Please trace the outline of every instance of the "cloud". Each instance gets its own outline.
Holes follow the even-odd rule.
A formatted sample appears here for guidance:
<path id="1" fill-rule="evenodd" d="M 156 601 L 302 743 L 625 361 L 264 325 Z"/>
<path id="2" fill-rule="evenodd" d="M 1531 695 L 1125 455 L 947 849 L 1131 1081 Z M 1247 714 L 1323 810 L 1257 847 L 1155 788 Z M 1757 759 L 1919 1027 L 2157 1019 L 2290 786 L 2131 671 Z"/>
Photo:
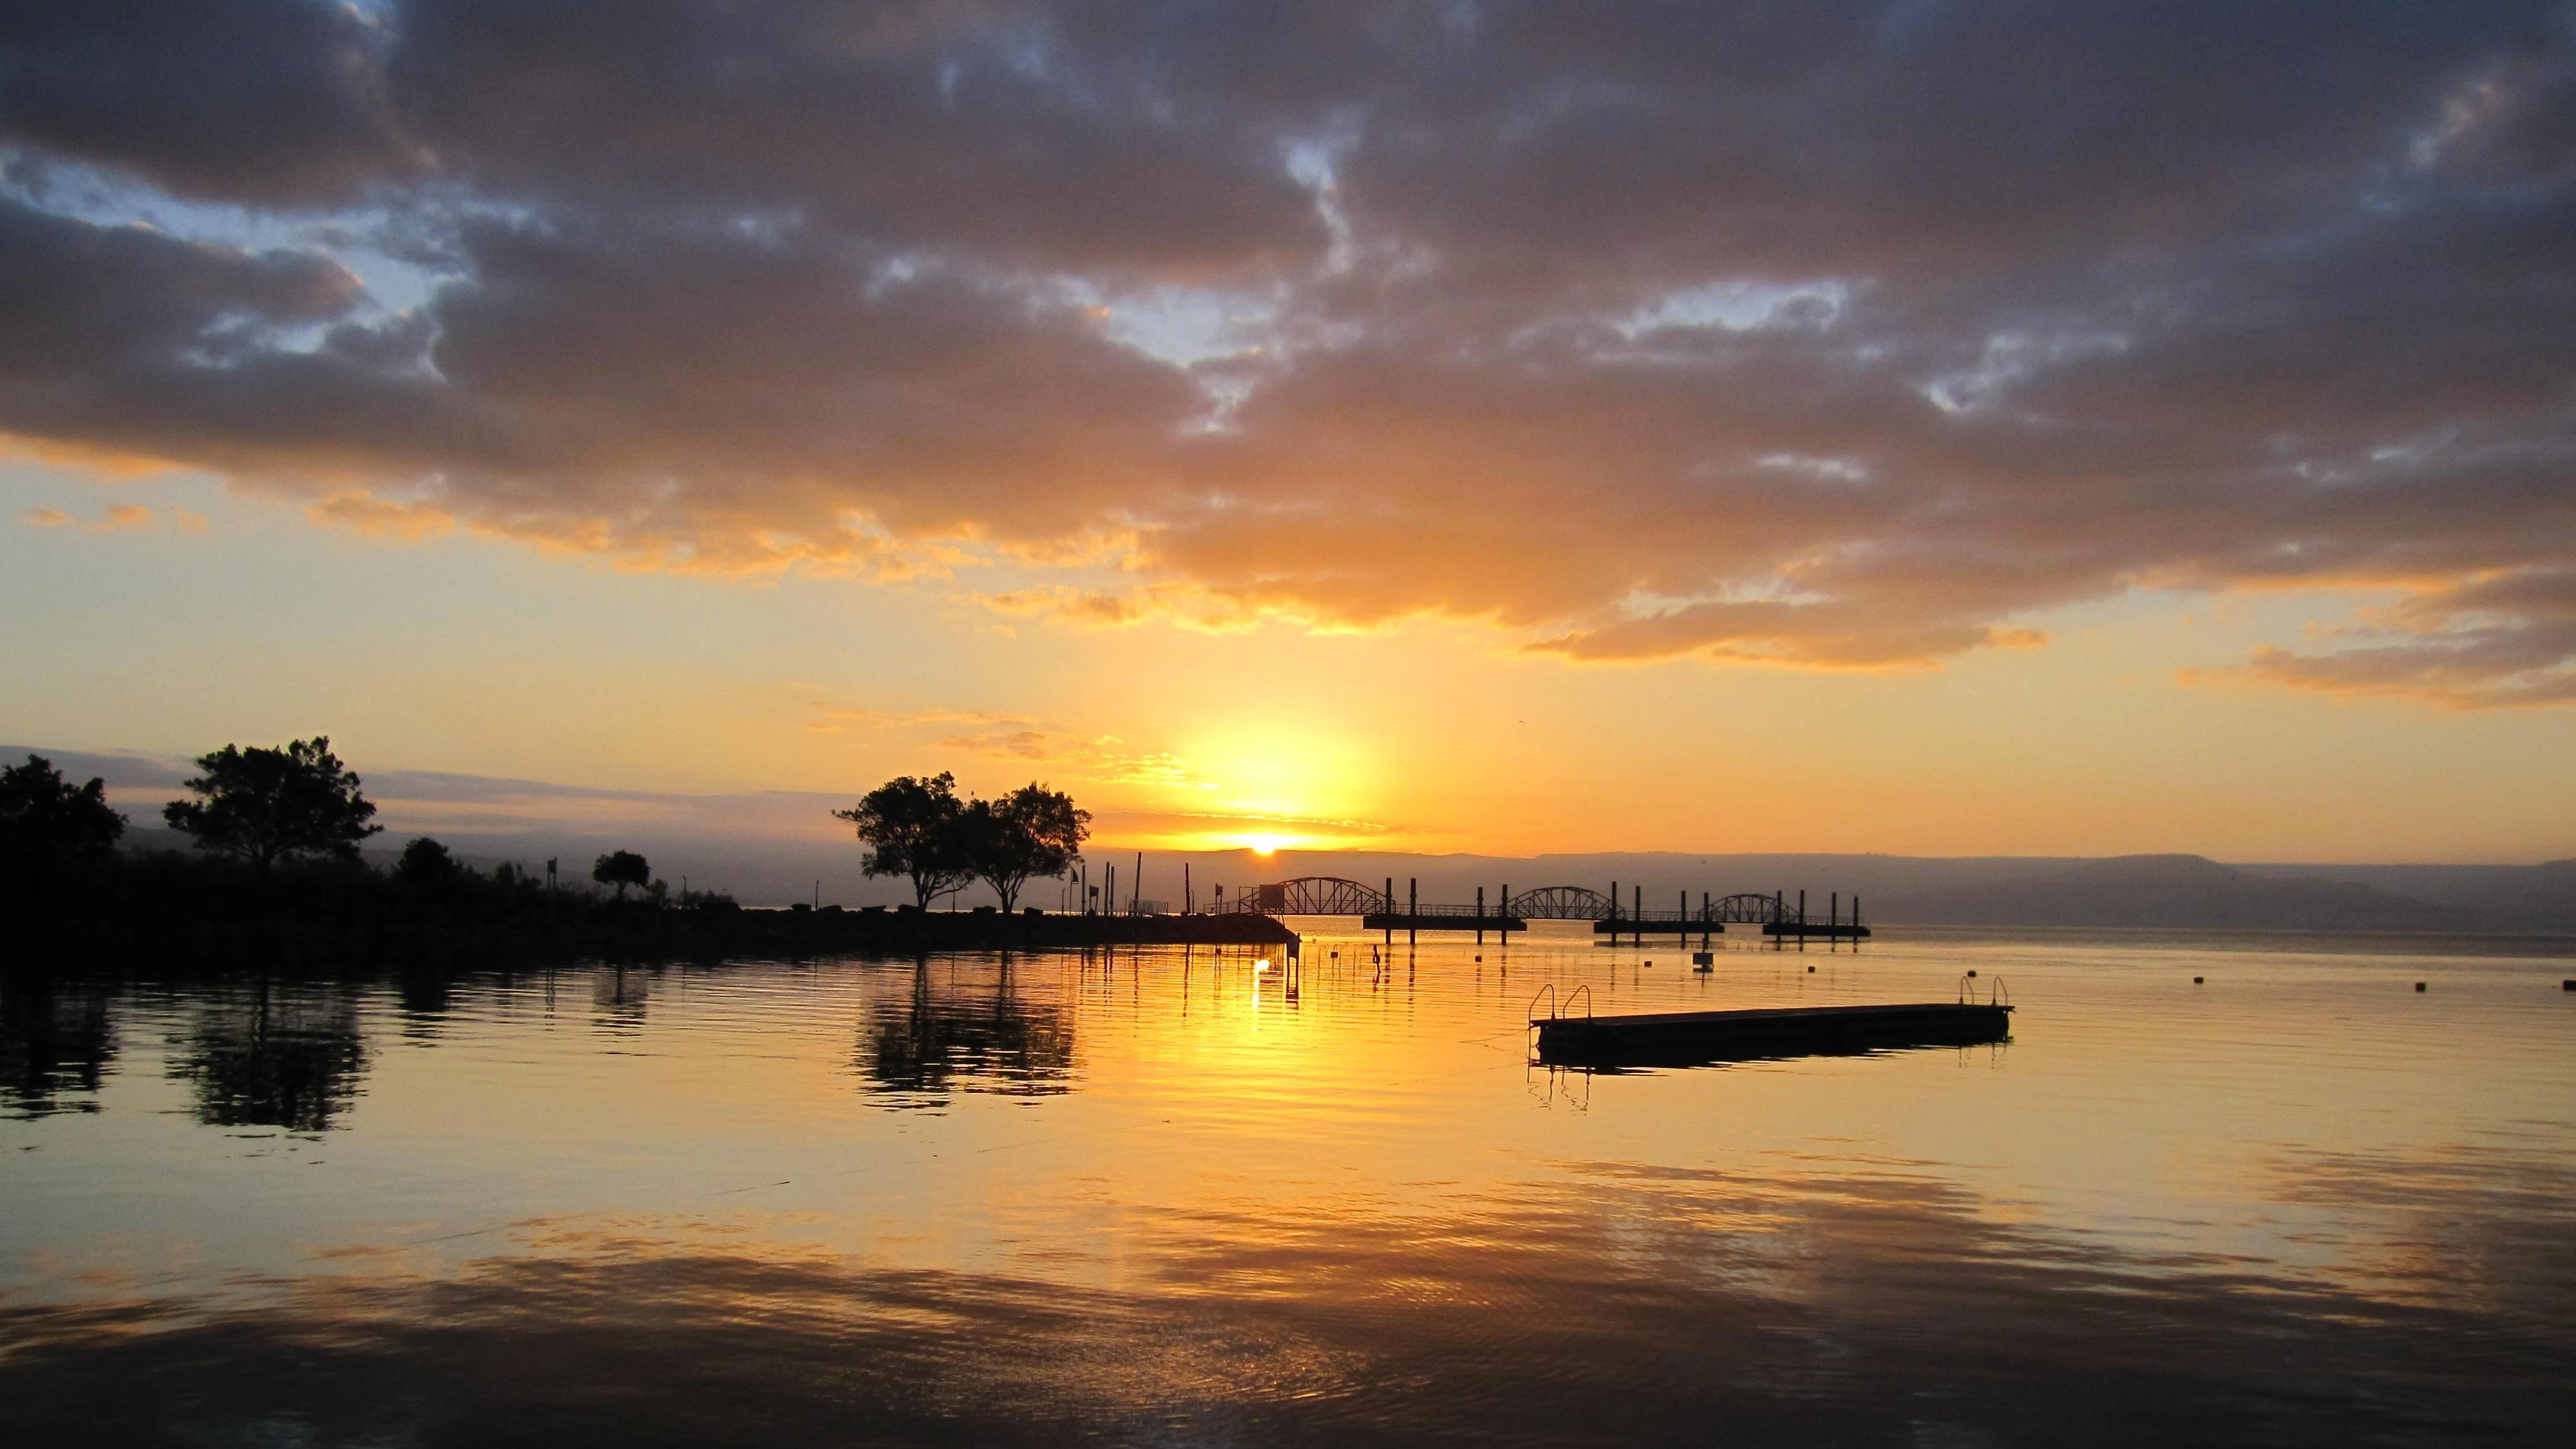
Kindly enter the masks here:
<path id="1" fill-rule="evenodd" d="M 988 562 L 1035 576 L 955 591 L 1000 611 L 1088 624 L 1384 626 L 1427 615 L 1478 621 L 1554 657 L 1888 669 L 2037 641 L 2033 616 L 2140 588 L 2390 588 L 2412 600 L 2387 635 L 2320 654 L 2264 653 L 2244 678 L 2463 704 L 2552 700 L 2576 650 L 2546 598 L 2485 585 L 2576 568 L 2576 20 L 2556 3 L 2045 4 L 2020 0 L 1211 7 L 1165 14 L 1055 4 L 398 1 L 365 11 L 294 0 L 220 6 L 80 6 L 0 23 L 0 134 L 15 150 L 0 205 L 0 423 L 34 449 L 213 469 L 343 526 L 434 532 L 433 520 L 646 568 L 947 581 Z M 264 224 L 175 230 L 173 199 L 230 203 Z M 399 308 L 360 281 L 392 259 L 428 281 Z M 81 167 L 145 198 L 66 181 Z"/>
<path id="2" fill-rule="evenodd" d="M 68 525 L 72 520 L 69 514 L 51 507 L 40 507 L 27 511 L 23 516 L 24 522 L 37 527 L 60 527 Z"/>
<path id="3" fill-rule="evenodd" d="M 2265 646 L 2237 677 L 2331 694 L 2400 696 L 2463 710 L 2576 702 L 2576 569 L 2521 572 L 2412 595 L 2390 611 L 2378 626 L 2345 631 L 2358 642 L 2326 652 L 2304 654 Z"/>
<path id="4" fill-rule="evenodd" d="M 1017 728 L 952 735 L 934 741 L 938 747 L 988 757 L 1056 765 L 1070 771 L 1073 778 L 1103 783 L 1147 785 L 1180 788 L 1214 788 L 1196 777 L 1182 758 L 1169 752 L 1133 750 L 1115 736 L 1088 737 L 1040 728 Z"/>
<path id="5" fill-rule="evenodd" d="M 385 33 L 353 7 L 310 0 L 104 0 L 78 6 L 13 6 L 1 23 L 0 139 L 70 158 L 124 167 L 177 194 L 257 203 L 300 204 L 346 197 L 369 182 L 409 171 L 417 163 L 399 137 L 381 79 Z"/>
<path id="6" fill-rule="evenodd" d="M 362 492 L 341 492 L 324 498 L 306 507 L 304 516 L 316 524 L 343 528 L 363 534 L 414 540 L 441 536 L 453 530 L 454 518 L 444 510 L 429 506 L 406 506 Z"/>
<path id="7" fill-rule="evenodd" d="M 147 507 L 134 504 L 111 504 L 99 521 L 91 525 L 88 531 L 95 533 L 107 533 L 149 527 L 153 521 L 153 515 Z"/>

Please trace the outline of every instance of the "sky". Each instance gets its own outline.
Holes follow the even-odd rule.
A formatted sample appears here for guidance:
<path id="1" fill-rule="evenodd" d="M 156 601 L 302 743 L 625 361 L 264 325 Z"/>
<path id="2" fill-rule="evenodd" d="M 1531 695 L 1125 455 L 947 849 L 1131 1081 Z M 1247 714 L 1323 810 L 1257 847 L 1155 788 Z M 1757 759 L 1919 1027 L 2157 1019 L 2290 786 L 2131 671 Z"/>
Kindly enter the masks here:
<path id="1" fill-rule="evenodd" d="M 1152 4 L 102 0 L 0 10 L 0 740 L 170 755 L 326 733 L 357 767 L 676 794 L 843 793 L 942 768 L 983 793 L 1043 779 L 1090 805 L 1105 845 L 2209 855 L 2232 860 L 2533 861 L 2576 852 L 2576 9 L 2522 3 L 1483 3 Z"/>

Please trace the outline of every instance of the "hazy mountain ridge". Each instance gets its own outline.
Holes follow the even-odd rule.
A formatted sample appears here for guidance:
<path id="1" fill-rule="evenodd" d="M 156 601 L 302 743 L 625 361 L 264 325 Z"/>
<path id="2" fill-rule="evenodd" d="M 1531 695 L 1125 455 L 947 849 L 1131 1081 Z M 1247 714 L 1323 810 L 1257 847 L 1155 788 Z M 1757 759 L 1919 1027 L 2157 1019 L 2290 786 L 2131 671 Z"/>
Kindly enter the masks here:
<path id="1" fill-rule="evenodd" d="M 1890 922 L 1948 925 L 2407 931 L 2462 931 L 2495 928 L 2493 923 L 2468 910 L 2399 896 L 2364 882 L 2272 876 L 2222 865 L 2197 856 L 2157 855 L 2074 862 L 2026 878 L 1898 897 L 1885 903 L 1877 918 Z"/>

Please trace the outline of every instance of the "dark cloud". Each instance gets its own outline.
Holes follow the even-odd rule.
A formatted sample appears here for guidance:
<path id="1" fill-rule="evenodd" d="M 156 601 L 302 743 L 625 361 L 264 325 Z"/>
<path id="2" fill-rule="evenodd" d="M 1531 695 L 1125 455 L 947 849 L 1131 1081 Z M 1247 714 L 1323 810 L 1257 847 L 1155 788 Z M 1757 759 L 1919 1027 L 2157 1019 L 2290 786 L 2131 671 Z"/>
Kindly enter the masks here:
<path id="1" fill-rule="evenodd" d="M 315 203 L 347 195 L 371 180 L 407 171 L 410 157 L 383 97 L 380 33 L 351 7 L 326 0 L 12 0 L 0 5 L 0 139 L 68 157 L 129 169 L 178 194 L 265 203 Z"/>
<path id="2" fill-rule="evenodd" d="M 1160 275 L 1232 274 L 1313 254 L 1324 239 L 1306 192 L 1283 169 L 1276 138 L 1219 117 L 1191 115 L 1097 56 L 1069 52 L 1034 7 L 945 3 L 718 6 L 687 0 L 534 7 L 508 0 L 425 0 L 404 7 L 391 81 L 445 167 L 494 189 L 543 201 L 579 197 L 625 208 L 789 213 L 886 247 L 968 248 L 1049 269 L 1137 269 Z"/>
<path id="3" fill-rule="evenodd" d="M 2141 586 L 2368 586 L 2410 601 L 2321 653 L 2264 655 L 2259 678 L 2486 704 L 2555 700 L 2575 648 L 2547 597 L 2497 581 L 2561 579 L 2576 562 L 2576 22 L 2565 5 L 1972 3 L 1050 5 L 1033 3 L 552 4 L 415 0 L 366 15 L 291 4 L 5 12 L 0 106 L 26 177 L 62 160 L 125 169 L 173 192 L 272 206 L 365 196 L 372 209 L 299 251 L 192 242 L 78 215 L 30 181 L 0 227 L 12 264 L 0 427 L 47 442 L 167 457 L 331 495 L 330 517 L 368 517 L 367 488 L 501 531 L 699 567 L 866 563 L 944 540 L 1071 557 L 1132 540 L 1135 590 L 1025 590 L 1002 598 L 1086 619 L 1479 616 L 1573 659 L 1719 658 L 1875 668 L 2034 639 L 2037 614 Z M 425 305 L 389 314 L 348 282 L 346 236 L 364 236 L 445 278 Z M 216 12 L 240 19 L 220 46 L 185 43 Z M 153 106 L 109 104 L 148 74 Z"/>

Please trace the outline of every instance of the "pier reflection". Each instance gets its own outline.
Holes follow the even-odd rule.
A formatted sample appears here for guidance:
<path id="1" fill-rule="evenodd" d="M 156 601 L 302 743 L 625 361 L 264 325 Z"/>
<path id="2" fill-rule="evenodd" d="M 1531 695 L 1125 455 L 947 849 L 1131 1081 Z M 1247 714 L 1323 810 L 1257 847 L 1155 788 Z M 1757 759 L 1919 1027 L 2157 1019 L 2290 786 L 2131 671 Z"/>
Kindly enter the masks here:
<path id="1" fill-rule="evenodd" d="M 262 979 L 252 986 L 207 989 L 192 1022 L 172 1039 L 168 1074 L 193 1084 L 195 1116 L 211 1126 L 272 1126 L 303 1132 L 327 1131 L 353 1106 L 368 1063 L 355 991 L 343 984 Z"/>
<path id="2" fill-rule="evenodd" d="M 1074 1033 L 1070 1020 L 1058 1006 L 1029 999 L 1016 989 L 1012 964 L 1007 958 L 988 977 L 955 986 L 936 981 L 928 961 L 916 962 L 906 997 L 871 1003 L 854 1061 L 872 1091 L 894 1095 L 903 1106 L 942 1106 L 951 1092 L 1038 1097 L 1069 1092 L 1074 1064 Z"/>

